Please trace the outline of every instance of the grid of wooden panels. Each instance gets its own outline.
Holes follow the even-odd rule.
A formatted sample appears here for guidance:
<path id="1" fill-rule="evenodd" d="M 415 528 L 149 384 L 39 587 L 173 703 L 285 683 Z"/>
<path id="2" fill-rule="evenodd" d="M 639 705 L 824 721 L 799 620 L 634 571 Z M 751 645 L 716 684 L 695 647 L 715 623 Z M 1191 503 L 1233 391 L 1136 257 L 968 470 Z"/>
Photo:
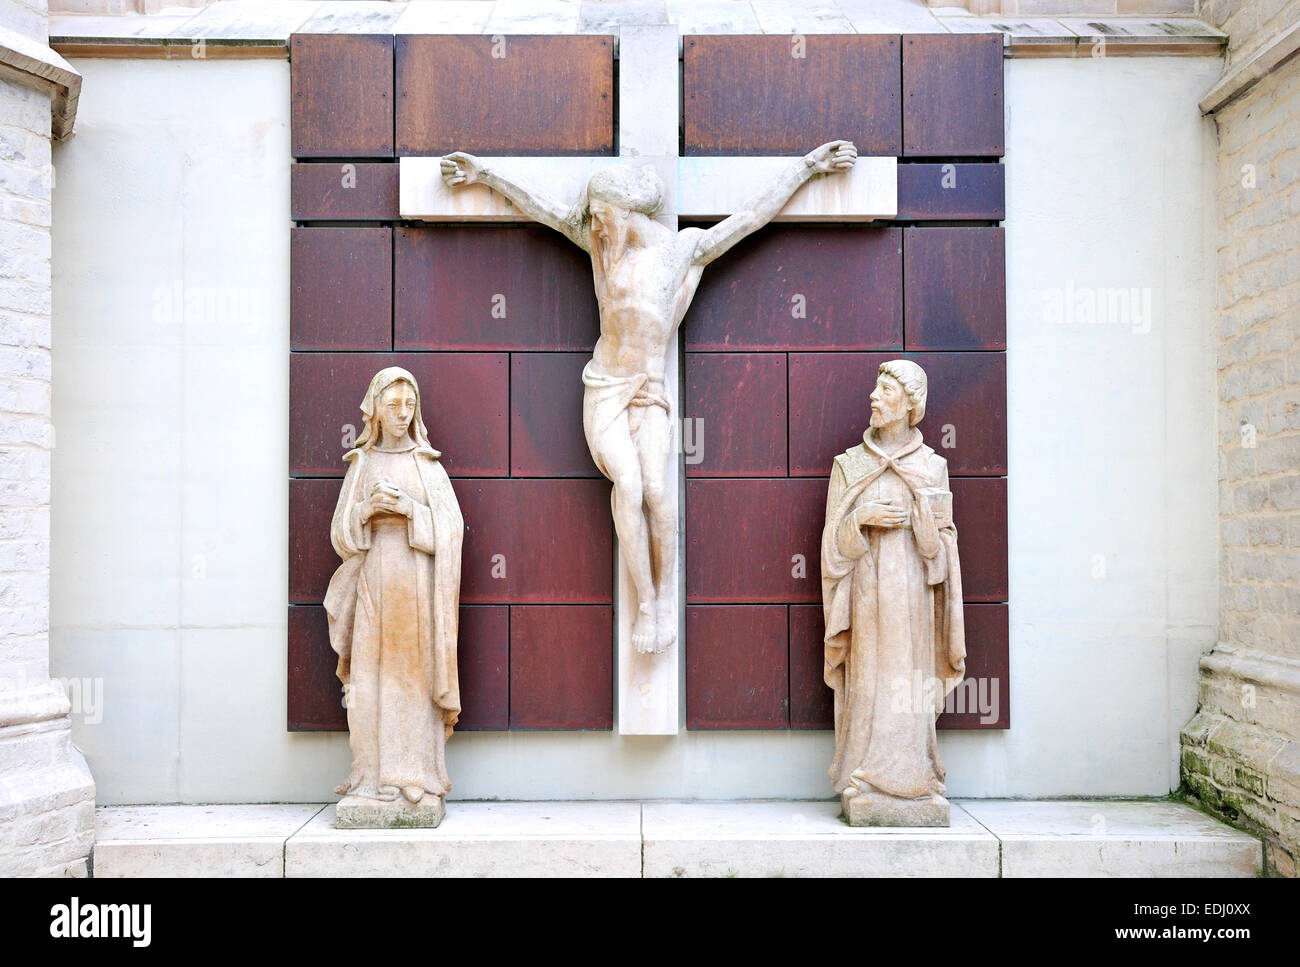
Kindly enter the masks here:
<path id="1" fill-rule="evenodd" d="M 899 157 L 899 218 L 869 227 L 770 226 L 709 267 L 686 322 L 685 417 L 694 420 L 699 462 L 688 464 L 686 491 L 686 721 L 691 729 L 823 729 L 832 725 L 831 693 L 822 682 L 822 620 L 819 551 L 829 472 L 834 456 L 861 440 L 879 363 L 902 356 L 920 362 L 931 380 L 924 437 L 949 463 L 964 580 L 969 675 L 998 690 L 996 719 L 973 710 L 941 716 L 941 728 L 1007 728 L 1010 721 L 1008 650 L 1005 261 L 1004 256 L 1002 54 L 1000 38 L 985 36 L 728 36 L 687 38 L 684 44 L 684 143 L 688 155 L 801 155 L 827 139 L 853 138 L 862 153 Z"/>
<path id="2" fill-rule="evenodd" d="M 467 521 L 460 650 L 465 729 L 610 728 L 612 723 L 612 539 L 606 483 L 592 466 L 581 430 L 581 370 L 597 334 L 587 258 L 562 239 L 538 227 L 432 227 L 402 224 L 397 215 L 397 156 L 461 149 L 502 154 L 610 154 L 614 145 L 613 58 L 609 37 L 508 38 L 510 66 L 473 46 L 492 38 L 299 36 L 292 38 L 293 102 L 291 377 L 289 728 L 302 731 L 346 728 L 320 600 L 336 562 L 327 530 L 343 468 L 346 425 L 358 426 L 360 397 L 373 371 L 396 362 L 418 375 L 433 443 L 441 450 Z M 925 436 L 951 463 L 966 587 L 969 671 L 1000 684 L 998 728 L 1009 725 L 1007 650 L 1005 364 L 1001 51 L 999 37 L 806 37 L 803 58 L 790 57 L 790 37 L 687 37 L 684 47 L 686 152 L 700 154 L 800 154 L 829 137 L 853 136 L 863 152 L 899 156 L 899 217 L 884 227 L 769 227 L 711 266 L 686 322 L 685 417 L 703 420 L 703 461 L 687 466 L 687 716 L 691 728 L 826 728 L 831 695 L 822 683 L 817 551 L 830 459 L 859 438 L 877 363 L 901 354 L 918 359 L 933 379 Z M 431 67 L 456 73 L 457 98 L 439 100 Z M 947 727 L 981 727 L 967 715 L 943 717 Z M 807 577 L 796 577 L 795 554 L 804 555 Z"/>
<path id="3" fill-rule="evenodd" d="M 581 370 L 599 332 L 587 257 L 564 240 L 540 227 L 407 226 L 398 218 L 396 157 L 461 149 L 484 154 L 609 154 L 613 147 L 613 51 L 610 37 L 509 37 L 503 59 L 489 37 L 296 35 L 291 41 L 294 163 L 292 176 L 289 528 L 288 729 L 337 731 L 347 727 L 321 600 L 338 560 L 328 538 L 344 467 L 341 459 L 360 428 L 359 403 L 374 371 L 399 364 L 416 375 L 432 443 L 441 450 L 465 519 L 459 647 L 463 729 L 608 729 L 612 727 L 613 541 L 608 485 L 592 464 L 581 431 Z"/>

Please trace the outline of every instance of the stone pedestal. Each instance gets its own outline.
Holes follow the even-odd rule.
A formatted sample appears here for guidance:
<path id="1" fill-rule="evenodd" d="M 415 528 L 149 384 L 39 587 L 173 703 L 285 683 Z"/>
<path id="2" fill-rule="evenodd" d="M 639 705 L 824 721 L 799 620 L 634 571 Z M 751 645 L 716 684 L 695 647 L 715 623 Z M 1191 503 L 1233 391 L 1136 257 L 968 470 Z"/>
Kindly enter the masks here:
<path id="1" fill-rule="evenodd" d="M 863 792 L 851 797 L 842 796 L 841 802 L 844 818 L 848 825 L 858 827 L 946 827 L 950 825 L 949 802 L 943 797 L 935 795 L 925 799 L 909 800 L 872 792 Z"/>
<path id="2" fill-rule="evenodd" d="M 374 828 L 378 829 L 437 828 L 445 817 L 445 800 L 440 796 L 426 795 L 417 803 L 411 803 L 400 796 L 392 801 L 383 801 L 357 796 L 346 796 L 336 806 L 335 827 L 341 829 Z"/>
<path id="3" fill-rule="evenodd" d="M 53 681 L 18 689 L 7 689 L 0 679 L 0 877 L 84 877 L 88 874 L 87 860 L 94 842 L 94 783 L 84 759 L 71 741 L 70 704 L 61 686 Z"/>

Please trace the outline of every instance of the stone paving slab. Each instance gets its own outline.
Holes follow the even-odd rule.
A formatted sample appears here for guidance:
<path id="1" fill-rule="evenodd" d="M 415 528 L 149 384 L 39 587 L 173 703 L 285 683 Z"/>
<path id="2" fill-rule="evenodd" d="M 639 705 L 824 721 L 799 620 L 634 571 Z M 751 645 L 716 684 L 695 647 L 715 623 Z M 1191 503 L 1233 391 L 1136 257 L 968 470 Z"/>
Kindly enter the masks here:
<path id="1" fill-rule="evenodd" d="M 641 873 L 640 803 L 623 802 L 552 802 L 466 803 L 453 801 L 447 805 L 446 819 L 435 829 L 384 830 L 334 829 L 334 805 L 323 810 L 285 845 L 285 875 L 292 877 L 357 877 L 380 876 L 427 877 L 638 877 Z"/>
<path id="2" fill-rule="evenodd" d="M 1184 804 L 1160 801 L 1054 801 L 970 800 L 958 804 L 1001 841 L 1002 877 L 1251 877 L 1260 873 L 1263 857 L 1261 842 Z"/>
<path id="3" fill-rule="evenodd" d="M 284 843 L 324 807 L 319 804 L 234 804 L 101 807 L 96 810 L 96 840 L 93 853 L 93 875 L 97 878 L 132 877 L 284 877 Z"/>
<path id="4" fill-rule="evenodd" d="M 839 818 L 839 802 L 450 802 L 440 828 L 406 830 L 334 829 L 334 805 L 103 806 L 97 811 L 93 874 L 98 877 L 148 876 L 725 877 L 1076 877 L 1225 877 L 1258 875 L 1264 858 L 1260 841 L 1182 804 L 1163 801 L 1067 801 L 953 800 L 948 828 L 851 828 Z"/>
<path id="5" fill-rule="evenodd" d="M 951 807 L 951 826 L 944 828 L 850 827 L 839 818 L 840 804 L 836 802 L 807 802 L 647 803 L 643 809 L 645 877 L 996 877 L 998 873 L 998 840 L 958 806 Z"/>

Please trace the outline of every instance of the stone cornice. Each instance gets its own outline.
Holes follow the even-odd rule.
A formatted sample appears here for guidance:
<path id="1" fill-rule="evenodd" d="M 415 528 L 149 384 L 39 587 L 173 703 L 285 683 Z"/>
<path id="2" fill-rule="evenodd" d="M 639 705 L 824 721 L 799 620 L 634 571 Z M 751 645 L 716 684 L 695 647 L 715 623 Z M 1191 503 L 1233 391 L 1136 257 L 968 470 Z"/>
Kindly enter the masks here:
<path id="1" fill-rule="evenodd" d="M 115 16 L 51 15 L 49 25 L 52 47 L 68 56 L 222 59 L 286 57 L 288 37 L 294 33 L 404 34 L 408 33 L 535 34 L 619 33 L 621 14 L 636 15 L 636 24 L 644 26 L 644 9 L 562 0 L 539 11 L 526 4 L 484 0 L 471 6 L 427 0 L 376 4 L 325 0 L 294 0 L 262 5 L 229 0 L 198 9 L 170 9 L 161 14 Z M 889 33 L 1002 33 L 1007 57 L 1220 56 L 1227 38 L 1221 31 L 1189 17 L 978 17 L 951 10 L 935 11 L 909 5 L 855 6 L 841 3 L 842 17 L 801 17 L 797 8 L 774 20 L 769 10 L 737 0 L 704 19 L 687 4 L 669 7 L 665 21 L 685 36 L 694 34 Z"/>
<path id="2" fill-rule="evenodd" d="M 81 75 L 59 54 L 49 47 L 9 28 L 0 26 L 0 71 L 22 82 L 50 89 L 52 93 L 51 106 L 51 132 L 55 140 L 64 140 L 72 133 L 81 86 Z"/>
<path id="3" fill-rule="evenodd" d="M 1240 63 L 1229 66 L 1222 77 L 1200 102 L 1200 108 L 1203 114 L 1212 114 L 1248 93 L 1260 80 L 1286 63 L 1300 51 L 1300 22 L 1278 35 Z"/>
<path id="4" fill-rule="evenodd" d="M 1289 694 L 1300 696 L 1300 660 L 1258 651 L 1242 649 L 1221 642 L 1214 650 L 1201 657 L 1200 666 L 1202 672 L 1230 676 L 1239 680 L 1274 688 Z"/>

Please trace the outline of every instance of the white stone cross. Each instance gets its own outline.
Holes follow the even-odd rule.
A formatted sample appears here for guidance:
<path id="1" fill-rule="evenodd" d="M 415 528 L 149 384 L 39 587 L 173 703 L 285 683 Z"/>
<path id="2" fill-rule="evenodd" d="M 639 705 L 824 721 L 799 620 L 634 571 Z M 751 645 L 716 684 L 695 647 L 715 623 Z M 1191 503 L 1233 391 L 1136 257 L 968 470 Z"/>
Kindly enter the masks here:
<path id="1" fill-rule="evenodd" d="M 789 157 L 682 157 L 678 156 L 679 38 L 676 26 L 623 26 L 620 32 L 619 157 L 497 157 L 484 159 L 491 168 L 512 179 L 543 187 L 556 199 L 575 200 L 595 170 L 629 161 L 654 165 L 667 191 L 658 220 L 676 232 L 679 218 L 719 219 L 746 208 L 759 189 L 792 161 Z M 680 454 L 670 465 L 670 489 L 678 494 L 677 641 L 665 654 L 639 654 L 631 644 L 631 610 L 618 604 L 635 599 L 630 578 L 620 559 L 616 601 L 617 641 L 617 731 L 624 735 L 675 735 L 681 730 L 682 643 L 684 639 L 684 473 Z M 894 218 L 897 213 L 897 160 L 892 157 L 861 157 L 850 171 L 812 180 L 799 189 L 774 220 L 788 222 L 857 222 Z M 403 158 L 399 159 L 400 215 L 404 219 L 438 222 L 516 222 L 529 220 L 511 202 L 481 183 L 451 188 L 443 182 L 439 157 Z M 681 406 L 677 350 L 670 353 L 665 383 L 668 398 Z"/>

